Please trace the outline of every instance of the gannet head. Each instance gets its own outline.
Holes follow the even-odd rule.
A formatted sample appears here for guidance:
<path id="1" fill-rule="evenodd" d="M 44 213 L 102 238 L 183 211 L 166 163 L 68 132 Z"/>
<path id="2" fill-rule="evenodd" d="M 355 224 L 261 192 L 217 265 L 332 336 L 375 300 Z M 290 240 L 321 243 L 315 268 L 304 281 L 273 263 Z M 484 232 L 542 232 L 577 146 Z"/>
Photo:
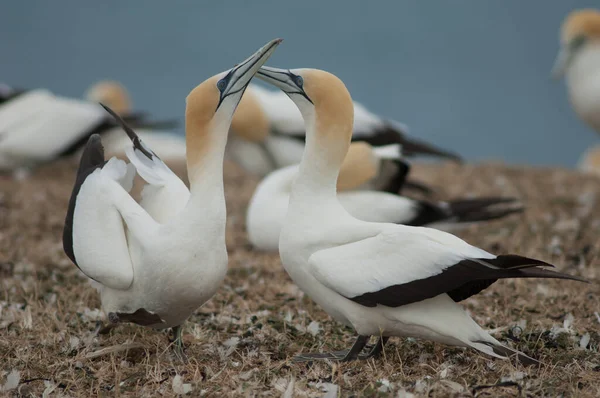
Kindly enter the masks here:
<path id="1" fill-rule="evenodd" d="M 307 123 L 314 123 L 315 134 L 319 141 L 328 141 L 328 145 L 343 145 L 345 155 L 352 136 L 354 112 L 353 101 L 344 83 L 336 76 L 328 72 L 316 69 L 281 69 L 269 67 L 262 67 L 256 76 L 261 79 L 281 89 L 295 102 Z"/>
<path id="2" fill-rule="evenodd" d="M 250 89 L 246 90 L 233 116 L 231 127 L 231 131 L 237 136 L 245 140 L 252 142 L 263 142 L 270 132 L 270 123 L 268 118 L 260 103 L 258 97 L 250 86 Z"/>
<path id="3" fill-rule="evenodd" d="M 211 133 L 218 130 L 227 133 L 229 129 L 235 110 L 252 78 L 273 52 L 277 46 L 281 43 L 282 39 L 274 39 L 262 47 L 251 56 L 231 69 L 211 77 L 193 89 L 188 96 L 186 102 L 186 138 L 188 170 L 193 162 L 212 150 Z"/>
<path id="4" fill-rule="evenodd" d="M 585 47 L 589 46 L 593 43 L 600 44 L 600 11 L 592 9 L 584 9 L 571 12 L 565 19 L 561 28 L 560 38 L 561 46 L 552 71 L 553 77 L 558 78 L 562 77 Z"/>
<path id="5" fill-rule="evenodd" d="M 345 158 L 344 158 L 337 181 L 337 191 L 345 191 L 355 189 L 374 178 L 378 174 L 380 166 L 380 161 L 374 152 L 372 146 L 365 142 L 360 141 L 351 143 Z"/>
<path id="6" fill-rule="evenodd" d="M 129 94 L 127 90 L 123 85 L 116 81 L 108 80 L 102 80 L 89 87 L 85 94 L 85 97 L 89 102 L 102 103 L 106 105 L 119 115 L 124 115 L 131 111 L 132 106 Z"/>

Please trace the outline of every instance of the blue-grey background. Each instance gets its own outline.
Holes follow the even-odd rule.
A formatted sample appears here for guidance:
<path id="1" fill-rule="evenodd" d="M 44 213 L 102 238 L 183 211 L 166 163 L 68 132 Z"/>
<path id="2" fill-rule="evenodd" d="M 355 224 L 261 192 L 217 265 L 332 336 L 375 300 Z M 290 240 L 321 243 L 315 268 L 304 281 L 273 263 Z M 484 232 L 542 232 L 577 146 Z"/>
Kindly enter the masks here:
<path id="1" fill-rule="evenodd" d="M 270 65 L 284 67 L 316 67 L 334 72 L 345 81 L 354 97 L 376 113 L 408 123 L 411 133 L 460 153 L 470 160 L 499 159 L 514 163 L 573 166 L 584 149 L 600 139 L 575 116 L 568 103 L 564 83 L 551 80 L 550 70 L 558 48 L 558 30 L 564 16 L 574 8 L 593 7 L 598 1 L 568 0 L 513 0 L 491 1 L 472 0 L 402 1 L 321 0 L 209 1 L 116 0 L 90 1 L 5 0 L 0 3 L 0 81 L 25 88 L 46 87 L 59 94 L 81 97 L 88 85 L 99 79 L 108 78 L 120 80 L 131 90 L 136 109 L 148 110 L 158 117 L 178 117 L 183 121 L 185 98 L 190 89 L 209 76 L 231 67 L 275 36 L 285 40 L 270 61 Z"/>

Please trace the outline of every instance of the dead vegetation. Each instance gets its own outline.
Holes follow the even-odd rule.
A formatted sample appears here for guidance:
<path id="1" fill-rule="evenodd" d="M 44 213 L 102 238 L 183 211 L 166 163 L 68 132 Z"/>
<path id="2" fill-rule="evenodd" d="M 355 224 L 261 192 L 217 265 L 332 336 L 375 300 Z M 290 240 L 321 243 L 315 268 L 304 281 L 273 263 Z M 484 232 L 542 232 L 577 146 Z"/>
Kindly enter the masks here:
<path id="1" fill-rule="evenodd" d="M 95 292 L 63 253 L 61 241 L 63 221 L 76 165 L 68 161 L 48 165 L 24 181 L 0 180 L 0 391 L 7 395 L 39 396 L 44 393 L 59 396 L 119 395 L 124 396 L 189 394 L 195 396 L 431 396 L 600 396 L 600 289 L 598 285 L 600 220 L 600 180 L 564 170 L 519 168 L 499 165 L 416 165 L 412 175 L 437 187 L 439 198 L 487 195 L 512 195 L 522 198 L 527 207 L 526 213 L 457 233 L 468 241 L 496 253 L 513 252 L 554 262 L 560 270 L 589 278 L 589 285 L 566 281 L 538 280 L 501 281 L 464 303 L 476 321 L 502 341 L 543 361 L 544 365 L 538 368 L 488 358 L 474 351 L 410 339 L 392 339 L 381 359 L 341 364 L 329 363 L 293 364 L 288 360 L 299 351 L 343 348 L 351 343 L 354 334 L 333 321 L 292 283 L 281 266 L 277 254 L 256 253 L 249 248 L 244 231 L 245 206 L 257 181 L 230 164 L 226 165 L 226 189 L 228 201 L 228 244 L 230 260 L 228 277 L 217 295 L 194 315 L 185 326 L 184 336 L 190 363 L 184 364 L 175 359 L 167 345 L 167 334 L 127 324 L 99 337 L 94 334 L 103 318 Z"/>

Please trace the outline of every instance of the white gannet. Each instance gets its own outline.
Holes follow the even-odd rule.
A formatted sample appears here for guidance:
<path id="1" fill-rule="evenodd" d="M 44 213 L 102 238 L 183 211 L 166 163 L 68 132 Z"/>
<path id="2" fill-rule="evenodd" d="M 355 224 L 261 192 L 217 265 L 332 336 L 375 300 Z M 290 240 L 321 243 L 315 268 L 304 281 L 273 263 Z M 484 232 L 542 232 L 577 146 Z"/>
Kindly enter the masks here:
<path id="1" fill-rule="evenodd" d="M 63 239 L 65 253 L 81 271 L 94 281 L 101 295 L 102 305 L 111 322 L 130 322 L 155 328 L 174 328 L 178 351 L 182 349 L 181 326 L 192 313 L 214 295 L 226 274 L 228 258 L 225 243 L 226 208 L 223 187 L 223 159 L 231 118 L 247 84 L 282 40 L 278 39 L 270 42 L 250 57 L 232 69 L 209 78 L 191 91 L 187 98 L 186 117 L 187 160 L 190 190 L 126 125 L 122 123 L 134 143 L 127 154 L 133 164 L 115 158 L 105 161 L 100 136 L 95 134 L 90 138 L 82 156 L 66 217 Z M 135 169 L 149 184 L 142 193 L 140 205 L 129 195 Z"/>
<path id="2" fill-rule="evenodd" d="M 575 112 L 587 125 L 600 134 L 600 10 L 590 9 L 572 11 L 565 19 L 562 25 L 560 35 L 560 50 L 553 68 L 553 76 L 558 79 L 564 75 L 571 105 Z M 598 148 L 591 148 L 581 156 L 578 167 L 581 171 L 598 173 L 599 171 L 595 153 Z"/>
<path id="3" fill-rule="evenodd" d="M 55 95 L 46 89 L 24 90 L 13 89 L 3 84 L 0 93 L 0 131 L 2 135 L 0 142 L 0 171 L 34 167 L 39 164 L 51 161 L 59 157 L 72 155 L 85 145 L 91 134 L 102 134 L 118 125 L 99 107 L 91 102 Z M 163 123 L 148 121 L 144 115 L 138 114 L 125 118 L 135 127 L 153 128 L 158 127 Z"/>
<path id="4" fill-rule="evenodd" d="M 444 230 L 451 230 L 462 225 L 495 219 L 524 210 L 518 200 L 514 198 L 493 197 L 434 202 L 412 199 L 392 193 L 368 190 L 356 190 L 364 182 L 377 174 L 380 161 L 376 151 L 382 147 L 372 150 L 368 143 L 353 141 L 341 167 L 337 182 L 338 200 L 348 213 L 359 220 L 375 222 L 389 222 L 414 226 L 428 226 Z M 246 216 L 246 227 L 249 241 L 256 249 L 268 251 L 278 250 L 280 232 L 287 212 L 289 199 L 293 183 L 298 174 L 298 165 L 276 170 L 263 179 L 257 187 L 249 203 Z M 400 192 L 400 185 L 394 192 Z"/>
<path id="5" fill-rule="evenodd" d="M 579 117 L 592 128 L 600 134 L 600 11 L 591 9 L 573 11 L 568 15 L 562 25 L 560 37 L 561 46 L 553 70 L 554 77 L 560 77 L 565 75 L 567 88 L 572 106 Z"/>
<path id="6" fill-rule="evenodd" d="M 458 303 L 488 287 L 498 279 L 517 277 L 538 277 L 572 279 L 579 278 L 539 268 L 545 262 L 516 255 L 494 255 L 471 245 L 451 234 L 430 228 L 361 221 L 351 216 L 340 203 L 336 195 L 337 177 L 351 141 L 353 113 L 351 96 L 343 83 L 331 73 L 313 69 L 296 69 L 290 70 L 262 67 L 257 76 L 281 89 L 294 101 L 302 113 L 306 125 L 307 141 L 297 177 L 293 185 L 288 212 L 280 235 L 279 250 L 283 266 L 298 286 L 336 320 L 353 328 L 359 336 L 351 349 L 332 353 L 299 355 L 296 360 L 330 359 L 349 360 L 379 355 L 389 335 L 423 338 L 447 344 L 471 347 L 495 357 L 505 358 L 514 353 L 525 362 L 536 362 L 531 358 L 503 345 L 477 325 Z M 360 354 L 371 336 L 379 336 L 379 342 L 366 354 Z"/>
<path id="7" fill-rule="evenodd" d="M 594 174 L 600 176 L 600 147 L 598 144 L 587 149 L 581 156 L 578 162 L 577 168 L 581 171 L 590 174 Z"/>
<path id="8" fill-rule="evenodd" d="M 227 151 L 228 156 L 248 171 L 259 176 L 263 176 L 276 169 L 299 163 L 304 148 L 305 136 L 304 124 L 302 116 L 293 103 L 281 92 L 265 89 L 257 85 L 251 85 L 243 97 L 233 119 L 231 130 L 233 134 L 229 141 Z M 404 156 L 422 154 L 434 155 L 460 161 L 458 156 L 421 141 L 405 136 L 406 126 L 397 122 L 383 119 L 368 110 L 361 104 L 354 102 L 355 118 L 353 128 L 353 141 L 364 141 L 376 146 L 395 144 L 401 144 Z"/>
<path id="9" fill-rule="evenodd" d="M 137 124 L 136 133 L 169 167 L 176 170 L 183 170 L 186 156 L 185 137 L 160 130 L 170 127 L 169 121 L 154 122 L 150 125 L 147 121 L 147 115 L 143 112 L 133 112 L 129 91 L 119 82 L 112 80 L 102 80 L 89 87 L 85 94 L 86 100 L 104 104 L 113 110 L 129 124 Z M 106 156 L 109 157 L 116 156 L 120 158 L 125 158 L 125 149 L 130 147 L 130 141 L 122 132 L 118 125 L 102 133 L 102 139 Z M 145 126 L 139 126 L 142 122 Z"/>

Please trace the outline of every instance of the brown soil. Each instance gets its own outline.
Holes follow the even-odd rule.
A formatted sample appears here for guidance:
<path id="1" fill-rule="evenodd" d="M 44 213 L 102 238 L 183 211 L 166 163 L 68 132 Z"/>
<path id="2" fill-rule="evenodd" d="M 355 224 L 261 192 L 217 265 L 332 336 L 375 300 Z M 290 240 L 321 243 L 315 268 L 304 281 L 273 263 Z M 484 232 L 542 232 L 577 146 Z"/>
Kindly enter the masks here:
<path id="1" fill-rule="evenodd" d="M 292 283 L 275 255 L 251 251 L 244 232 L 245 207 L 258 181 L 230 164 L 226 164 L 226 186 L 228 213 L 229 274 L 218 294 L 186 323 L 184 333 L 189 363 L 184 364 L 171 354 L 166 333 L 126 324 L 98 337 L 94 333 L 100 320 L 104 320 L 96 292 L 63 253 L 61 240 L 64 217 L 76 166 L 74 161 L 63 161 L 46 166 L 24 181 L 0 179 L 0 391 L 14 382 L 17 387 L 6 395 L 39 396 L 45 391 L 71 396 L 108 395 L 171 395 L 191 389 L 190 395 L 223 396 L 320 396 L 337 388 L 340 396 L 489 396 L 569 396 L 600 397 L 600 290 L 599 286 L 600 180 L 564 170 L 509 167 L 497 164 L 471 165 L 414 165 L 412 177 L 436 186 L 439 198 L 491 195 L 517 196 L 525 202 L 528 211 L 496 222 L 470 227 L 457 235 L 493 253 L 517 253 L 555 263 L 559 270 L 588 278 L 592 284 L 545 280 L 503 280 L 463 303 L 475 320 L 500 340 L 544 362 L 541 367 L 525 367 L 515 362 L 492 359 L 474 351 L 410 339 L 391 339 L 381 359 L 349 363 L 292 364 L 290 358 L 300 351 L 340 349 L 350 345 L 354 333 L 333 321 Z M 579 345 L 589 337 L 585 350 Z"/>

